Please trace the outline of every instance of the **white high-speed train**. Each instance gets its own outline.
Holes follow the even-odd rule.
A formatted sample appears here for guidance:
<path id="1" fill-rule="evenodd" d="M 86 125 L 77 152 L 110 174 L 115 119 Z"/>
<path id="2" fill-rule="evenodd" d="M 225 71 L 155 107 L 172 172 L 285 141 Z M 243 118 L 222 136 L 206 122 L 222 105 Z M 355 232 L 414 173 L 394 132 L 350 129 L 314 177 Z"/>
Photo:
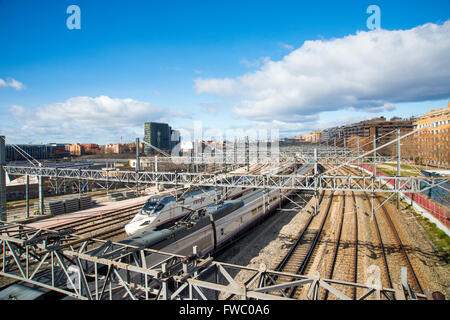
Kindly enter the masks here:
<path id="1" fill-rule="evenodd" d="M 125 225 L 125 232 L 129 235 L 133 235 L 144 232 L 151 229 L 156 228 L 174 221 L 178 220 L 192 212 L 211 204 L 219 202 L 224 198 L 229 198 L 237 195 L 243 192 L 243 188 L 236 188 L 236 190 L 231 190 L 226 195 L 223 188 L 218 188 L 214 189 L 210 189 L 194 191 L 187 194 L 181 199 L 177 200 L 174 196 L 158 197 L 150 197 L 135 217 L 129 223 Z"/>
<path id="2" fill-rule="evenodd" d="M 224 188 L 219 187 L 217 188 L 208 188 L 201 190 L 192 192 L 185 195 L 183 199 L 179 200 L 172 196 L 167 196 L 162 198 L 158 197 L 150 197 L 136 216 L 125 226 L 125 232 L 131 236 L 159 227 L 178 220 L 191 213 L 208 205 L 220 202 L 227 199 L 231 199 L 244 193 L 251 191 L 250 189 L 240 188 L 232 188 L 228 191 Z M 262 171 L 263 174 L 275 174 L 284 169 L 284 167 L 275 166 Z"/>

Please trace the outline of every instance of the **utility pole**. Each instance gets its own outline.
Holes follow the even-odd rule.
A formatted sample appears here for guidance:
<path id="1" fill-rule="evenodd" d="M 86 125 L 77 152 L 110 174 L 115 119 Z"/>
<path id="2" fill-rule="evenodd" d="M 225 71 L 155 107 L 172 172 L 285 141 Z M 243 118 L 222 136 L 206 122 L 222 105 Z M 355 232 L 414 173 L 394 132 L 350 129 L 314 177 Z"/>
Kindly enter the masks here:
<path id="1" fill-rule="evenodd" d="M 373 139 L 373 146 L 374 150 L 373 155 L 373 164 L 374 162 L 373 169 L 373 175 L 377 176 L 376 175 L 376 134 L 374 134 Z"/>
<path id="2" fill-rule="evenodd" d="M 357 154 L 358 162 L 358 166 L 361 171 L 361 175 L 363 171 L 362 172 L 362 168 L 360 164 L 359 151 L 359 135 L 356 136 L 357 140 Z"/>
<path id="3" fill-rule="evenodd" d="M 139 194 L 139 182 L 138 182 L 140 167 L 140 144 L 138 136 L 136 139 L 136 167 L 135 165 L 136 173 L 136 193 Z"/>
<path id="4" fill-rule="evenodd" d="M 154 160 L 155 168 L 155 172 L 158 172 L 158 159 L 157 155 L 153 156 L 155 157 Z M 157 191 L 159 191 L 159 184 L 157 183 L 155 184 Z"/>
<path id="5" fill-rule="evenodd" d="M 108 184 L 109 176 L 109 164 L 110 163 L 106 162 L 106 195 L 109 196 L 109 182 Z"/>
<path id="6" fill-rule="evenodd" d="M 317 187 L 318 171 L 318 165 L 317 152 L 317 148 L 314 148 L 314 182 L 315 190 L 314 188 L 315 206 L 315 210 L 314 215 L 317 215 L 318 213 L 318 191 Z"/>
<path id="7" fill-rule="evenodd" d="M 38 176 L 38 183 L 39 201 L 39 214 L 42 215 L 44 214 L 44 199 L 43 182 L 43 178 L 42 176 Z M 42 167 L 42 165 L 43 164 L 39 163 L 39 167 Z M 79 187 L 81 190 L 81 183 L 80 181 L 80 187 Z"/>
<path id="8" fill-rule="evenodd" d="M 334 146 L 335 160 L 337 158 L 337 154 L 336 143 L 336 136 L 334 139 Z"/>
<path id="9" fill-rule="evenodd" d="M 397 132 L 397 176 L 400 177 L 401 175 L 401 161 L 400 136 L 400 130 L 398 127 Z M 399 208 L 400 194 L 401 193 L 397 192 L 397 211 Z M 398 181 L 396 186 L 398 191 L 399 188 Z"/>
<path id="10" fill-rule="evenodd" d="M 400 129 L 397 129 L 397 176 L 400 176 L 401 174 L 401 160 L 400 137 Z"/>
<path id="11" fill-rule="evenodd" d="M 234 139 L 234 164 L 236 167 L 237 163 L 237 141 L 238 140 Z M 233 170 L 233 167 L 232 168 Z"/>
<path id="12" fill-rule="evenodd" d="M 374 212 L 374 196 L 375 198 L 374 190 L 374 186 L 376 179 L 376 134 L 374 134 L 373 139 L 373 149 L 374 147 L 373 161 L 374 165 L 373 166 L 372 185 L 372 189 L 371 208 L 371 217 L 373 220 Z"/>
<path id="13" fill-rule="evenodd" d="M 245 156 L 246 154 L 247 171 L 249 173 L 249 155 L 250 149 L 249 151 L 250 147 L 249 144 L 249 140 L 248 136 L 246 136 L 245 143 L 246 151 Z"/>
<path id="14" fill-rule="evenodd" d="M 0 136 L 0 220 L 7 221 L 6 200 L 6 179 L 5 172 L 3 166 L 6 165 L 6 153 L 5 140 L 5 136 Z"/>
<path id="15" fill-rule="evenodd" d="M 26 174 L 26 183 L 25 188 L 26 204 L 26 218 L 29 218 L 29 179 L 30 181 L 29 176 L 30 175 Z"/>
<path id="16" fill-rule="evenodd" d="M 227 168 L 227 143 L 228 143 L 226 139 L 225 138 L 222 142 L 222 163 L 221 170 L 223 170 Z"/>

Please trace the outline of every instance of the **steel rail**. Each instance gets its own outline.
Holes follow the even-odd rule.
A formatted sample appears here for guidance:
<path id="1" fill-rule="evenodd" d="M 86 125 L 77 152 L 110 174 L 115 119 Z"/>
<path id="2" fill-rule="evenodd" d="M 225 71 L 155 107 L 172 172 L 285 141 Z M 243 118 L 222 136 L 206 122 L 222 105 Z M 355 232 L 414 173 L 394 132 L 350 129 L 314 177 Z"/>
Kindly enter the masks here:
<path id="1" fill-rule="evenodd" d="M 423 293 L 423 290 L 421 286 L 417 276 L 410 261 L 403 244 L 393 223 L 384 205 L 377 196 L 375 198 L 378 203 L 381 204 L 381 208 L 392 231 L 401 250 L 404 259 L 417 287 L 420 291 L 420 293 Z M 387 274 L 387 279 L 390 287 L 392 287 L 392 283 L 391 281 L 389 269 L 385 252 L 381 237 L 377 220 L 374 214 L 374 223 L 376 227 L 378 237 L 382 251 L 383 258 L 385 266 L 385 271 Z M 367 194 L 365 193 L 365 197 L 368 202 L 369 200 Z"/>
<path id="2" fill-rule="evenodd" d="M 276 267 L 274 270 L 277 271 L 282 271 L 285 266 L 298 246 L 301 242 L 310 224 L 314 218 L 316 216 L 312 215 L 311 215 L 308 220 L 297 239 L 296 240 L 282 260 Z M 322 192 L 320 196 L 319 203 L 319 207 L 322 202 L 324 195 L 325 192 Z"/>
<path id="3" fill-rule="evenodd" d="M 138 205 L 134 205 L 127 207 L 113 210 L 109 211 L 103 211 L 99 210 L 99 214 L 94 216 L 83 216 L 75 221 L 73 221 L 52 225 L 48 227 L 54 230 L 60 230 L 66 228 L 79 226 L 100 220 L 105 219 L 103 218 L 109 219 L 138 208 L 142 207 L 143 203 Z"/>
<path id="4" fill-rule="evenodd" d="M 384 269 L 386 274 L 386 278 L 388 282 L 389 287 L 393 288 L 392 282 L 391 280 L 391 276 L 387 260 L 385 247 L 384 246 L 376 216 L 374 213 L 373 218 L 374 223 L 376 230 L 377 236 L 380 248 L 381 248 L 381 253 L 383 260 Z M 367 193 L 363 193 L 364 199 L 368 202 L 370 203 Z M 353 168 L 347 168 L 348 172 L 353 172 Z"/>
<path id="5" fill-rule="evenodd" d="M 298 269 L 295 273 L 301 275 L 303 274 L 309 262 L 313 252 L 316 247 L 317 243 L 319 242 L 319 238 L 323 230 L 323 228 L 328 217 L 332 202 L 333 202 L 334 192 L 330 195 L 330 197 L 325 214 L 323 218 L 320 226 L 314 237 L 310 247 L 306 255 Z M 295 293 L 297 289 L 297 287 L 291 289 L 288 295 L 289 298 L 293 298 L 292 297 Z"/>
<path id="6" fill-rule="evenodd" d="M 345 211 L 345 192 L 343 195 L 343 200 L 341 212 L 341 216 L 339 228 L 333 256 L 332 262 L 331 264 L 328 278 L 331 279 L 333 278 L 333 275 L 336 262 L 340 244 L 341 239 L 341 235 L 344 221 Z M 329 292 L 329 291 L 325 289 L 324 300 L 327 300 Z"/>
<path id="7" fill-rule="evenodd" d="M 354 264 L 353 281 L 356 282 L 358 278 L 358 225 L 358 210 L 355 195 L 355 194 L 352 190 L 351 194 L 353 202 L 354 218 L 355 221 L 354 226 L 355 231 L 354 240 Z M 352 299 L 355 300 L 357 299 L 357 289 L 355 286 L 352 291 Z M 347 169 L 349 173 L 351 171 Z M 345 200 L 345 195 L 344 197 L 344 202 Z"/>
<path id="8" fill-rule="evenodd" d="M 375 198 L 378 203 L 381 204 L 381 208 L 392 231 L 401 250 L 402 254 L 403 257 L 406 263 L 411 275 L 412 276 L 417 287 L 420 291 L 420 293 L 423 293 L 423 290 L 420 284 L 420 282 L 416 274 L 408 256 L 398 233 L 389 215 L 385 206 L 382 202 L 378 197 L 378 194 Z M 377 228 L 377 232 L 378 230 L 378 226 L 375 215 L 374 216 L 374 220 L 376 224 Z M 388 278 L 389 282 L 389 284 L 392 288 L 392 285 L 390 281 L 390 278 Z M 348 169 L 351 171 L 354 169 Z M 367 198 L 367 194 L 366 196 L 366 200 Z M 384 253 L 384 249 L 383 247 L 383 251 Z M 384 258 L 385 260 L 385 256 L 383 256 Z"/>
<path id="9" fill-rule="evenodd" d="M 352 192 L 352 195 L 354 207 L 355 230 L 355 238 L 354 243 L 355 241 L 354 254 L 354 271 L 353 282 L 355 282 L 356 284 L 358 269 L 357 271 L 358 261 L 358 226 L 357 211 L 357 207 L 356 200 L 354 192 Z M 353 297 L 352 295 L 353 300 L 356 300 L 357 294 L 357 287 L 353 288 Z"/>
<path id="10" fill-rule="evenodd" d="M 390 226 L 392 231 L 394 234 L 403 254 L 403 256 L 406 262 L 411 275 L 413 277 L 415 284 L 416 282 L 417 289 L 419 289 L 420 293 L 424 293 L 416 274 L 406 252 L 406 251 L 397 231 L 383 203 L 381 207 L 383 210 L 385 216 Z M 376 200 L 380 201 L 378 198 Z"/>

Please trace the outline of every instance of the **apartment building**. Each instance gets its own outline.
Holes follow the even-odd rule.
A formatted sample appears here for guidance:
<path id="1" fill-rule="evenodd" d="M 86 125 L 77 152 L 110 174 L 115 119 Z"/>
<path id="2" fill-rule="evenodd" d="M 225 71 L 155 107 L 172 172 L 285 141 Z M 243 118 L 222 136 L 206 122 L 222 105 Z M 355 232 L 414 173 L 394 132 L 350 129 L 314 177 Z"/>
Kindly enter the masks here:
<path id="1" fill-rule="evenodd" d="M 321 132 L 322 132 L 321 130 L 317 130 L 309 133 L 304 136 L 305 141 L 307 142 L 314 143 L 318 143 L 320 142 Z"/>
<path id="2" fill-rule="evenodd" d="M 335 139 L 338 140 L 342 137 L 343 133 L 342 127 L 340 127 L 336 126 L 336 127 L 329 128 L 321 131 L 320 140 L 322 142 L 330 141 Z"/>
<path id="3" fill-rule="evenodd" d="M 391 118 L 388 122 L 384 116 L 377 118 L 343 126 L 342 129 L 343 137 L 348 138 L 352 136 L 358 136 L 368 138 L 372 138 L 375 136 L 377 140 L 377 145 L 381 145 L 386 143 L 390 141 L 396 137 L 397 133 L 397 129 L 400 129 L 400 133 L 404 134 L 413 130 L 414 126 L 413 119 Z"/>
<path id="4" fill-rule="evenodd" d="M 417 150 L 417 158 L 421 164 L 445 168 L 450 168 L 450 162 L 450 101 L 448 107 L 430 111 L 417 119 L 414 124 L 419 131 L 415 134 L 414 138 Z"/>

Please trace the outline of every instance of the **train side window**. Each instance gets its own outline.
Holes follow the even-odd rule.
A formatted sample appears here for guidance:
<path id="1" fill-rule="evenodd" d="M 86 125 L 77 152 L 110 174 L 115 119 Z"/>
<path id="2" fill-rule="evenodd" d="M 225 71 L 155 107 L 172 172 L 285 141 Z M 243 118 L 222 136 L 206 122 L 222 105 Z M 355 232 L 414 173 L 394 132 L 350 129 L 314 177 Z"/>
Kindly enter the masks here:
<path id="1" fill-rule="evenodd" d="M 221 233 L 222 237 L 224 234 L 224 230 L 225 229 L 221 228 Z"/>

